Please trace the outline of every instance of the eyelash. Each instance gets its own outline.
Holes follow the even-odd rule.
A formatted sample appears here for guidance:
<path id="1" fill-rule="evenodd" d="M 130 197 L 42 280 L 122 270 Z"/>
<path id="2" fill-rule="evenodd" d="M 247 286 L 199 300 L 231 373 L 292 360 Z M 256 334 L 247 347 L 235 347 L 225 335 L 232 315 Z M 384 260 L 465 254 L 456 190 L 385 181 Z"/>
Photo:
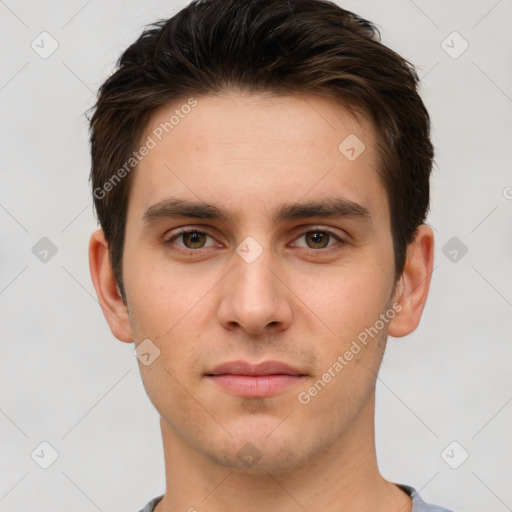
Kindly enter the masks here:
<path id="1" fill-rule="evenodd" d="M 331 236 L 339 243 L 328 247 L 315 249 L 306 247 L 299 247 L 302 249 L 311 254 L 317 255 L 324 254 L 328 254 L 333 250 L 339 250 L 339 244 L 344 245 L 348 243 L 338 235 L 331 231 L 326 229 L 310 229 L 301 233 L 295 240 L 296 240 L 310 233 L 320 233 L 329 235 L 329 239 L 328 244 L 331 240 Z M 201 247 L 197 249 L 193 249 L 177 246 L 173 246 L 173 242 L 183 235 L 191 233 L 195 233 L 209 237 L 213 239 L 213 237 L 206 232 L 198 230 L 194 228 L 190 229 L 183 229 L 176 233 L 171 237 L 164 241 L 164 245 L 172 246 L 173 251 L 187 255 L 198 254 L 203 249 L 207 249 L 210 247 Z"/>

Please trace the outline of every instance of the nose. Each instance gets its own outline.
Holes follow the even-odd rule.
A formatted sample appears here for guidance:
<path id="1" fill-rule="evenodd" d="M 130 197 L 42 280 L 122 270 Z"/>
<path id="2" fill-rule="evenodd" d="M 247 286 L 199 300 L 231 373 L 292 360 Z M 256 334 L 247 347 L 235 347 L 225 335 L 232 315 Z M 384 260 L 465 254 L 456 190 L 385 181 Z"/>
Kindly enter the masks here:
<path id="1" fill-rule="evenodd" d="M 274 334 L 288 328 L 292 320 L 291 293 L 278 276 L 279 265 L 272 261 L 268 251 L 264 251 L 256 260 L 249 263 L 235 253 L 234 260 L 235 268 L 229 272 L 222 284 L 220 306 L 218 310 L 218 318 L 223 327 L 229 330 L 239 330 L 252 335 Z"/>

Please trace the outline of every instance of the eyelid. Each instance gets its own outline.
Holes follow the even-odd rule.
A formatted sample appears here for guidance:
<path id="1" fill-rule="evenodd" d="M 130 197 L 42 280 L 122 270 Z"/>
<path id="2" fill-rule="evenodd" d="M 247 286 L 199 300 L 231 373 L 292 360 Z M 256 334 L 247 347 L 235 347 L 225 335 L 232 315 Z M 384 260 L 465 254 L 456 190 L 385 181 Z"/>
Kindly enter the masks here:
<path id="1" fill-rule="evenodd" d="M 181 228 L 176 228 L 179 230 L 174 232 L 169 236 L 164 236 L 164 244 L 171 244 L 182 235 L 190 233 L 197 233 L 205 236 L 210 238 L 215 241 L 218 246 L 219 242 L 215 238 L 215 237 L 203 229 L 196 227 L 183 227 Z M 180 248 L 178 250 L 189 252 L 197 252 L 202 249 L 206 249 L 213 246 L 213 245 L 203 247 L 196 249 L 191 249 L 183 246 L 177 246 Z"/>
<path id="2" fill-rule="evenodd" d="M 337 229 L 331 226 L 323 226 L 320 224 L 310 224 L 308 225 L 296 227 L 300 234 L 308 233 L 312 231 L 323 231 L 332 235 L 335 235 L 341 238 L 343 235 L 340 233 L 346 233 L 341 229 Z"/>
<path id="3" fill-rule="evenodd" d="M 294 233 L 298 233 L 294 236 L 298 237 L 311 232 L 324 232 L 343 240 L 350 238 L 350 235 L 345 231 L 340 228 L 335 228 L 331 226 L 327 226 L 315 224 L 309 225 L 303 225 L 298 227 L 294 229 Z"/>

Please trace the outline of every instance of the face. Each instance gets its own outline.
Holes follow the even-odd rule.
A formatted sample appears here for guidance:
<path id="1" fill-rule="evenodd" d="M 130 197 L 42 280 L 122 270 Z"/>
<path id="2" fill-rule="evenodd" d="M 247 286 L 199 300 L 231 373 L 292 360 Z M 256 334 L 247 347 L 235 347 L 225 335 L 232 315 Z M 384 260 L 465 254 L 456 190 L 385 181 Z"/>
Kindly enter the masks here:
<path id="1" fill-rule="evenodd" d="M 123 270 L 131 334 L 137 346 L 144 340 L 151 354 L 159 354 L 150 365 L 139 363 L 144 386 L 173 440 L 213 462 L 232 468 L 247 469 L 258 459 L 256 469 L 285 472 L 301 465 L 325 449 L 348 438 L 372 403 L 376 375 L 389 326 L 400 307 L 393 309 L 394 262 L 388 199 L 378 175 L 374 132 L 371 125 L 330 100 L 315 96 L 264 96 L 232 92 L 219 97 L 197 97 L 197 104 L 145 157 L 134 172 L 127 217 Z M 180 105 L 172 105 L 154 113 L 145 137 L 167 120 Z"/>

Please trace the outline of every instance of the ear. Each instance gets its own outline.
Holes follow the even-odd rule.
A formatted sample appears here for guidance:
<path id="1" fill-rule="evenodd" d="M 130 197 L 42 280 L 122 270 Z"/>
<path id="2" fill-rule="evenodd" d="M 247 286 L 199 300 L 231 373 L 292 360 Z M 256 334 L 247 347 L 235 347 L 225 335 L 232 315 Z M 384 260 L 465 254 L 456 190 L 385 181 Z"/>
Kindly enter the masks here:
<path id="1" fill-rule="evenodd" d="M 433 269 L 434 247 L 434 235 L 432 229 L 428 226 L 423 224 L 418 227 L 415 239 L 408 247 L 405 268 L 395 289 L 394 302 L 400 303 L 402 308 L 389 323 L 389 336 L 401 337 L 413 332 L 419 324 L 429 291 Z"/>
<path id="2" fill-rule="evenodd" d="M 100 229 L 94 232 L 91 237 L 89 247 L 89 266 L 92 279 L 101 308 L 105 317 L 114 336 L 121 341 L 126 342 L 133 342 L 133 337 L 127 307 L 123 301 L 114 277 L 109 257 L 108 244 L 105 238 L 103 230 Z"/>

